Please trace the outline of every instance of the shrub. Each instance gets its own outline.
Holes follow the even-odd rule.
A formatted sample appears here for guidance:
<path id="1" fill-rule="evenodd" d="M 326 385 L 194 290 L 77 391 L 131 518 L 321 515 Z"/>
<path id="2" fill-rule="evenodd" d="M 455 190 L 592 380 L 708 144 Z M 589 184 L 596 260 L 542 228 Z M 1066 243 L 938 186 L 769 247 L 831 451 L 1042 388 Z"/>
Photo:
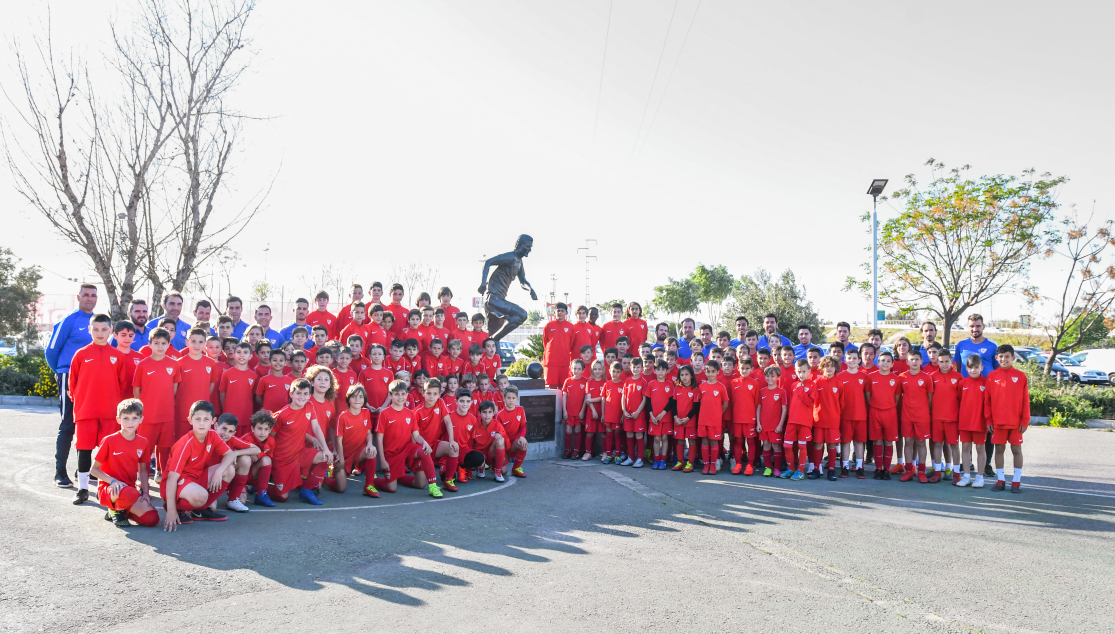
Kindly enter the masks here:
<path id="1" fill-rule="evenodd" d="M 54 375 L 47 364 L 45 358 L 41 352 L 34 352 L 10 357 L 6 356 L 0 357 L 0 395 L 56 397 L 58 393 Z"/>
<path id="2" fill-rule="evenodd" d="M 1051 377 L 1042 375 L 1037 367 L 1032 364 L 1026 364 L 1020 367 L 1028 374 L 1030 384 L 1031 414 L 1035 416 L 1049 416 L 1052 426 L 1083 427 L 1085 420 L 1098 418 L 1115 419 L 1115 390 L 1106 386 L 1090 386 L 1058 381 Z"/>
<path id="3" fill-rule="evenodd" d="M 516 360 L 514 363 L 505 370 L 505 374 L 510 377 L 527 377 L 527 367 L 533 360 L 524 358 Z"/>

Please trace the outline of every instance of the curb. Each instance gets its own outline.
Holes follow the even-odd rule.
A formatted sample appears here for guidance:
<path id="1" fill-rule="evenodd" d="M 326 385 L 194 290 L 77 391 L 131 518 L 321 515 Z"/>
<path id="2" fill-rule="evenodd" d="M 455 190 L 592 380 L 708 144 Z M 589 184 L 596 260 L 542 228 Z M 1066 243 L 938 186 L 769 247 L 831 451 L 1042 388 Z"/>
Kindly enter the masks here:
<path id="1" fill-rule="evenodd" d="M 1087 419 L 1085 422 L 1088 428 L 1095 429 L 1115 429 L 1115 420 L 1099 419 Z M 1048 426 L 1050 418 L 1042 416 L 1032 416 L 1030 425 L 1041 426 Z"/>
<path id="2" fill-rule="evenodd" d="M 33 396 L 18 396 L 4 395 L 0 397 L 0 405 L 18 405 L 45 406 L 49 407 L 58 405 L 56 399 Z"/>

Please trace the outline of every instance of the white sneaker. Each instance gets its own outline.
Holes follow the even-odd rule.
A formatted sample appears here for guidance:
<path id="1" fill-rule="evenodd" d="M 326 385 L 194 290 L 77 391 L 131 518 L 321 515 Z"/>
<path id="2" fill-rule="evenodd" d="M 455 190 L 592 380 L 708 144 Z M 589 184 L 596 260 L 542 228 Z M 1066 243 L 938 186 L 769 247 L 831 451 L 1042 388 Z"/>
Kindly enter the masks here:
<path id="1" fill-rule="evenodd" d="M 249 512 L 249 508 L 244 504 L 237 498 L 229 500 L 226 506 L 229 510 L 241 513 Z"/>
<path id="2" fill-rule="evenodd" d="M 633 465 L 633 468 L 640 468 L 644 466 L 643 460 L 641 458 L 636 460 L 635 461 Z"/>
<path id="3" fill-rule="evenodd" d="M 733 458 L 732 457 L 729 461 L 729 464 L 732 469 L 734 469 L 736 464 L 736 460 Z"/>
<path id="4" fill-rule="evenodd" d="M 505 479 L 503 475 L 499 470 L 496 470 L 492 473 L 494 473 L 494 477 L 495 481 L 499 483 L 504 483 Z"/>
<path id="5" fill-rule="evenodd" d="M 585 452 L 581 458 L 582 461 L 590 461 L 592 458 L 591 452 Z"/>
<path id="6" fill-rule="evenodd" d="M 716 461 L 716 468 L 717 470 L 721 470 L 723 461 L 722 459 L 718 458 Z"/>
<path id="7" fill-rule="evenodd" d="M 621 466 L 631 466 L 635 464 L 635 461 L 633 460 L 629 457 L 625 461 L 621 463 Z"/>
<path id="8" fill-rule="evenodd" d="M 981 474 L 977 474 L 974 479 L 974 481 L 972 484 L 972 488 L 983 488 L 984 484 L 984 476 Z"/>
<path id="9" fill-rule="evenodd" d="M 967 487 L 971 483 L 972 479 L 970 475 L 966 473 L 964 473 L 956 484 L 956 486 L 961 487 Z"/>
<path id="10" fill-rule="evenodd" d="M 485 478 L 485 469 L 482 467 L 475 471 L 475 477 L 481 479 Z"/>

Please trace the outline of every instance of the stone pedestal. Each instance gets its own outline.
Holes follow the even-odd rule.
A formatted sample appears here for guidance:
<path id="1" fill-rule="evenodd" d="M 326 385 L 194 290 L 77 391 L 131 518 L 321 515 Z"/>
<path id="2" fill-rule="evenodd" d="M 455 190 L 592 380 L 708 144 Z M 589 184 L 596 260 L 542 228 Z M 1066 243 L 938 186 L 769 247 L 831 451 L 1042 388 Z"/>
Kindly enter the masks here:
<path id="1" fill-rule="evenodd" d="M 529 444 L 527 460 L 535 460 L 558 457 L 564 452 L 563 442 L 564 438 L 561 432 L 560 407 L 561 391 L 554 389 L 546 388 L 542 379 L 511 378 L 511 385 L 518 388 L 520 396 L 520 406 L 524 408 L 527 418 L 527 430 L 526 437 Z"/>

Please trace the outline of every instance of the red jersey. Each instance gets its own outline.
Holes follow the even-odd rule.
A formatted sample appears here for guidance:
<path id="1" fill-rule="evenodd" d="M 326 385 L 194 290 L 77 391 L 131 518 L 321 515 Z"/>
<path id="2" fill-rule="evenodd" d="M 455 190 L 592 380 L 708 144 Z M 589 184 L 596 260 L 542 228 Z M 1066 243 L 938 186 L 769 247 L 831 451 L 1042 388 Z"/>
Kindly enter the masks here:
<path id="1" fill-rule="evenodd" d="M 126 398 L 130 398 L 133 393 L 132 389 L 135 370 L 139 362 L 145 358 L 137 352 L 131 349 L 127 353 L 121 352 L 117 349 L 123 361 L 125 378 L 125 383 L 121 392 L 122 397 Z"/>
<path id="2" fill-rule="evenodd" d="M 695 404 L 699 403 L 700 397 L 699 386 L 691 386 L 689 387 L 678 385 L 675 391 L 676 413 L 676 418 L 689 418 Z M 689 421 L 685 424 L 695 423 L 697 421 Z"/>
<path id="3" fill-rule="evenodd" d="M 309 313 L 306 319 L 306 324 L 312 335 L 313 327 L 319 325 L 323 326 L 332 338 L 338 332 L 336 329 L 337 320 L 336 316 L 326 310 L 314 310 Z"/>
<path id="4" fill-rule="evenodd" d="M 864 421 L 868 420 L 866 401 L 864 396 L 866 383 L 868 375 L 860 371 L 853 373 L 844 370 L 836 375 L 842 386 L 844 393 L 842 416 L 843 420 L 858 421 Z"/>
<path id="5" fill-rule="evenodd" d="M 868 395 L 868 402 L 871 408 L 883 410 L 896 408 L 896 397 L 902 394 L 902 383 L 898 376 L 892 373 L 883 376 L 879 371 L 868 375 L 865 385 L 865 391 Z"/>
<path id="6" fill-rule="evenodd" d="M 504 440 L 505 449 L 510 443 L 507 432 L 497 420 L 493 419 L 487 427 L 481 423 L 476 424 L 472 430 L 471 445 L 472 449 L 486 453 L 488 452 L 497 435 L 502 436 Z"/>
<path id="7" fill-rule="evenodd" d="M 699 414 L 698 425 L 704 427 L 719 428 L 723 426 L 724 405 L 729 404 L 730 394 L 729 388 L 723 384 L 703 382 L 698 389 L 701 405 Z"/>
<path id="8" fill-rule="evenodd" d="M 941 373 L 938 368 L 938 373 L 932 374 L 933 387 L 932 421 L 955 422 L 959 420 L 960 397 L 961 393 L 959 384 L 962 377 L 960 372 L 954 369 L 947 373 Z"/>
<path id="9" fill-rule="evenodd" d="M 542 363 L 548 367 L 568 367 L 572 359 L 577 353 L 573 348 L 575 336 L 573 325 L 566 320 L 555 320 L 547 323 L 543 330 L 543 341 L 544 351 Z"/>
<path id="10" fill-rule="evenodd" d="M 421 356 L 427 349 L 427 338 L 428 334 L 425 327 L 420 325 L 416 328 L 411 328 L 407 326 L 400 330 L 398 338 L 405 342 L 410 339 L 416 340 L 418 344 L 418 355 Z"/>
<path id="11" fill-rule="evenodd" d="M 400 304 L 390 303 L 384 306 L 387 311 L 391 312 L 394 317 L 394 321 L 390 332 L 395 336 L 392 338 L 399 338 L 398 335 L 407 324 L 407 320 L 409 309 Z"/>
<path id="12" fill-rule="evenodd" d="M 756 419 L 756 414 L 759 404 L 762 385 L 749 377 L 736 377 L 731 383 L 732 421 L 737 424 L 753 425 Z"/>
<path id="13" fill-rule="evenodd" d="M 289 392 L 293 379 L 288 375 L 277 377 L 270 373 L 258 379 L 254 391 L 255 395 L 263 397 L 260 409 L 274 414 L 288 405 L 289 401 Z"/>
<path id="14" fill-rule="evenodd" d="M 213 381 L 209 399 L 215 410 L 216 418 L 223 414 L 223 409 L 220 402 L 220 387 L 223 375 L 228 366 L 219 361 L 215 361 L 213 367 Z"/>
<path id="15" fill-rule="evenodd" d="M 421 360 L 422 368 L 428 372 L 432 378 L 448 376 L 450 366 L 448 356 L 443 354 L 439 356 L 435 357 L 428 352 L 423 355 Z"/>
<path id="16" fill-rule="evenodd" d="M 933 394 L 934 384 L 932 378 L 927 374 L 920 372 L 915 375 L 908 373 L 898 375 L 902 385 L 901 414 L 902 420 L 914 423 L 929 423 L 931 419 L 930 408 L 930 400 Z"/>
<path id="17" fill-rule="evenodd" d="M 406 409 L 415 410 L 424 403 L 424 391 L 416 386 L 408 392 L 406 401 L 405 401 L 404 406 Z"/>
<path id="18" fill-rule="evenodd" d="M 102 346 L 92 343 L 76 351 L 71 362 L 68 383 L 69 394 L 73 402 L 74 420 L 99 419 L 111 419 L 116 417 L 116 409 L 122 397 L 129 398 L 132 394 L 122 392 L 128 385 L 127 373 L 131 370 L 126 360 L 117 349 L 106 344 Z M 173 409 L 173 395 L 171 395 L 171 406 Z"/>
<path id="19" fill-rule="evenodd" d="M 207 470 L 211 456 L 215 455 L 223 457 L 230 450 L 226 444 L 214 430 L 208 430 L 203 441 L 198 441 L 192 431 L 179 438 L 173 445 L 167 467 L 167 471 L 178 473 L 181 479 L 187 478 L 203 485 L 208 484 L 208 477 Z"/>
<path id="20" fill-rule="evenodd" d="M 478 425 L 478 420 L 471 412 L 464 415 L 459 414 L 457 409 L 453 409 L 449 414 L 453 430 L 453 439 L 459 446 L 459 450 L 462 455 L 468 451 L 472 446 L 472 436 L 474 427 Z"/>
<path id="21" fill-rule="evenodd" d="M 432 448 L 436 448 L 438 442 L 445 435 L 444 418 L 449 413 L 443 401 L 439 398 L 432 407 L 428 407 L 423 403 L 414 410 L 417 422 L 417 427 L 421 436 Z"/>
<path id="22" fill-rule="evenodd" d="M 345 409 L 338 414 L 333 434 L 342 441 L 342 447 L 348 452 L 367 443 L 368 433 L 372 431 L 371 414 L 366 408 L 361 408 L 356 415 Z"/>
<path id="23" fill-rule="evenodd" d="M 181 351 L 177 350 L 172 347 L 168 346 L 165 356 L 172 359 L 176 360 L 184 355 Z M 152 353 L 151 347 L 148 344 L 139 349 L 138 354 L 144 357 L 150 357 Z"/>
<path id="24" fill-rule="evenodd" d="M 241 451 L 249 448 L 255 446 L 251 441 L 235 436 L 231 436 L 228 441 L 225 441 L 227 446 L 230 451 Z M 215 453 L 211 452 L 206 459 L 205 468 L 219 464 L 221 462 L 222 456 Z"/>
<path id="25" fill-rule="evenodd" d="M 970 432 L 985 432 L 990 422 L 986 410 L 986 377 L 979 375 L 974 377 L 970 376 L 962 379 L 958 384 L 960 393 L 959 420 L 959 430 Z"/>
<path id="26" fill-rule="evenodd" d="M 353 357 L 353 358 L 349 366 L 350 370 L 358 377 L 364 369 L 371 367 L 371 362 L 365 357 L 361 356 L 359 357 Z"/>
<path id="27" fill-rule="evenodd" d="M 446 357 L 447 367 L 447 376 L 450 375 L 462 376 L 465 368 L 466 360 L 458 356 L 458 358 Z"/>
<path id="28" fill-rule="evenodd" d="M 364 387 L 367 394 L 367 406 L 377 408 L 382 407 L 387 400 L 389 395 L 389 387 L 394 378 L 394 372 L 384 367 L 378 369 L 369 368 L 360 373 L 358 380 Z"/>
<path id="29" fill-rule="evenodd" d="M 389 350 L 389 345 L 393 336 L 376 323 L 368 321 L 364 325 L 364 331 L 365 335 L 363 352 L 365 356 L 372 345 L 381 345 L 385 351 Z M 341 340 L 343 344 L 346 341 Z"/>
<path id="30" fill-rule="evenodd" d="M 586 398 L 590 398 L 597 399 L 602 397 L 605 387 L 606 381 L 602 380 L 589 379 L 586 385 Z M 595 420 L 601 420 L 603 404 L 602 402 L 593 403 L 586 407 L 585 412 L 586 418 L 591 417 Z"/>
<path id="31" fill-rule="evenodd" d="M 573 344 L 572 349 L 575 354 L 579 354 L 581 348 L 585 345 L 591 346 L 594 352 L 599 341 L 600 335 L 600 328 L 587 322 L 578 322 L 573 325 Z"/>
<path id="32" fill-rule="evenodd" d="M 465 364 L 463 370 L 463 374 L 472 374 L 474 377 L 480 374 L 485 372 L 485 370 L 482 361 L 475 364 L 470 361 Z"/>
<path id="33" fill-rule="evenodd" d="M 646 380 L 641 376 L 637 378 L 632 377 L 625 380 L 623 384 L 622 392 L 626 406 L 624 414 L 633 414 L 642 404 L 645 394 Z M 646 424 L 646 409 L 644 408 L 633 420 L 639 423 Z"/>
<path id="34" fill-rule="evenodd" d="M 344 345 L 348 345 L 348 340 L 350 336 L 357 335 L 361 340 L 362 344 L 361 349 L 365 351 L 369 349 L 369 339 L 367 330 L 368 322 L 366 321 L 358 325 L 355 321 L 351 321 L 341 329 L 336 339 Z"/>
<path id="35" fill-rule="evenodd" d="M 504 407 L 498 413 L 494 420 L 500 423 L 506 433 L 506 437 L 508 443 L 526 436 L 526 415 L 523 407 L 518 406 L 512 410 L 508 410 Z"/>
<path id="36" fill-rule="evenodd" d="M 608 380 L 603 387 L 603 422 L 608 423 L 617 423 L 622 422 L 622 418 L 621 397 L 624 383 Z"/>
<path id="37" fill-rule="evenodd" d="M 843 387 L 843 382 L 836 374 L 830 379 L 826 379 L 823 375 L 814 381 L 816 393 L 813 410 L 813 419 L 816 427 L 825 428 L 839 428 L 844 405 L 845 395 Z"/>
<path id="38" fill-rule="evenodd" d="M 249 442 L 260 449 L 260 453 L 254 458 L 257 460 L 263 457 L 272 457 L 275 446 L 275 439 L 269 435 L 263 442 L 259 441 L 252 432 L 248 432 L 238 437 L 242 440 Z"/>
<path id="39" fill-rule="evenodd" d="M 498 354 L 491 357 L 484 355 L 481 356 L 481 365 L 483 366 L 484 370 L 489 376 L 489 378 L 494 379 L 498 375 L 502 365 L 501 359 Z"/>
<path id="40" fill-rule="evenodd" d="M 336 326 L 337 332 L 343 332 L 344 327 L 352 322 L 352 304 L 349 304 L 342 307 L 339 311 L 336 317 Z M 370 305 L 366 305 L 366 311 L 370 309 Z"/>
<path id="41" fill-rule="evenodd" d="M 476 335 L 480 334 L 470 330 L 452 330 L 450 334 L 450 340 L 456 339 L 462 344 L 462 354 L 467 356 L 469 347 L 473 344 L 481 345 L 481 341 L 476 340 Z M 488 335 L 484 332 L 485 337 Z"/>
<path id="42" fill-rule="evenodd" d="M 664 381 L 654 380 L 648 382 L 646 387 L 645 394 L 650 400 L 650 414 L 656 416 L 663 413 L 667 408 L 671 400 L 674 400 L 675 396 L 676 387 L 672 381 L 668 379 Z M 661 424 L 670 423 L 672 419 L 671 415 L 667 412 L 658 423 Z"/>
<path id="43" fill-rule="evenodd" d="M 181 381 L 178 388 L 175 400 L 175 421 L 188 421 L 188 413 L 191 406 L 197 401 L 207 401 L 211 398 L 212 390 L 216 381 L 214 373 L 217 363 L 203 355 L 200 359 L 194 360 L 187 355 L 177 362 L 181 372 Z"/>
<path id="44" fill-rule="evenodd" d="M 791 395 L 796 383 L 799 382 L 795 370 L 794 366 L 786 367 L 779 366 L 781 371 L 778 382 L 779 387 L 786 391 L 787 395 Z"/>
<path id="45" fill-rule="evenodd" d="M 300 459 L 301 452 L 306 446 L 306 436 L 313 434 L 312 422 L 314 415 L 313 407 L 308 404 L 299 409 L 295 409 L 288 405 L 274 415 L 275 421 L 271 434 L 275 442 L 273 459 L 276 464 L 282 465 L 297 463 Z"/>
<path id="46" fill-rule="evenodd" d="M 224 396 L 223 409 L 225 413 L 233 414 L 242 426 L 248 425 L 254 410 L 254 400 L 255 386 L 258 381 L 258 376 L 252 370 L 239 370 L 235 368 L 228 368 L 223 373 L 221 378 L 220 391 Z"/>
<path id="47" fill-rule="evenodd" d="M 601 327 L 600 344 L 603 351 L 616 346 L 616 341 L 621 336 L 625 336 L 628 334 L 623 321 L 608 321 Z"/>
<path id="48" fill-rule="evenodd" d="M 338 384 L 336 403 L 337 411 L 342 411 L 347 409 L 347 402 L 346 397 L 349 389 L 358 384 L 358 374 L 351 369 L 343 371 L 336 369 L 332 371 Z"/>
<path id="49" fill-rule="evenodd" d="M 987 377 L 985 394 L 986 398 L 985 406 L 988 419 L 994 427 L 1023 430 L 1028 427 L 1031 418 L 1027 376 L 1015 367 L 1005 368 L 1001 367 L 990 372 Z"/>
<path id="50" fill-rule="evenodd" d="M 330 431 L 335 429 L 336 415 L 337 411 L 335 401 L 327 400 L 320 402 L 317 399 L 314 394 L 306 404 L 314 409 L 315 417 L 324 436 L 328 437 Z"/>
<path id="51" fill-rule="evenodd" d="M 175 385 L 182 381 L 182 373 L 177 361 L 166 357 L 158 361 L 148 357 L 140 362 L 136 369 L 136 373 L 133 379 L 133 387 L 141 389 L 140 398 L 144 407 L 144 419 L 151 423 L 175 422 L 176 407 L 175 396 Z M 192 403 L 186 406 L 187 411 Z"/>
<path id="52" fill-rule="evenodd" d="M 648 326 L 645 320 L 638 318 L 630 318 L 623 322 L 625 333 L 630 338 L 630 345 L 631 349 L 637 350 L 639 345 L 647 341 L 648 335 Z"/>
<path id="53" fill-rule="evenodd" d="M 562 387 L 562 392 L 565 398 L 565 410 L 570 417 L 579 417 L 581 413 L 587 393 L 588 387 L 588 381 L 582 378 L 574 377 L 569 377 L 565 381 Z"/>
<path id="54" fill-rule="evenodd" d="M 763 387 L 760 391 L 760 408 L 759 423 L 763 431 L 774 432 L 782 421 L 783 409 L 788 403 L 787 393 L 780 387 L 773 388 Z"/>
<path id="55" fill-rule="evenodd" d="M 795 381 L 792 390 L 789 395 L 789 409 L 787 423 L 811 427 L 814 423 L 813 416 L 813 408 L 816 401 L 816 394 L 815 383 L 811 378 L 804 381 Z"/>
<path id="56" fill-rule="evenodd" d="M 900 375 L 909 371 L 909 367 L 908 363 L 905 359 L 901 359 L 895 358 L 893 362 L 891 371 L 893 374 Z"/>
<path id="57" fill-rule="evenodd" d="M 431 324 L 430 326 L 425 327 L 425 333 L 424 345 L 426 350 L 429 350 L 430 345 L 435 338 L 440 340 L 443 346 L 443 355 L 446 348 L 447 350 L 450 333 L 449 329 L 443 327 L 441 328 Z"/>
<path id="58" fill-rule="evenodd" d="M 126 439 L 119 431 L 105 437 L 97 448 L 94 459 L 105 474 L 128 485 L 135 485 L 138 478 L 138 465 L 150 463 L 150 453 L 147 448 L 148 443 L 147 439 L 137 434 L 130 440 Z"/>

